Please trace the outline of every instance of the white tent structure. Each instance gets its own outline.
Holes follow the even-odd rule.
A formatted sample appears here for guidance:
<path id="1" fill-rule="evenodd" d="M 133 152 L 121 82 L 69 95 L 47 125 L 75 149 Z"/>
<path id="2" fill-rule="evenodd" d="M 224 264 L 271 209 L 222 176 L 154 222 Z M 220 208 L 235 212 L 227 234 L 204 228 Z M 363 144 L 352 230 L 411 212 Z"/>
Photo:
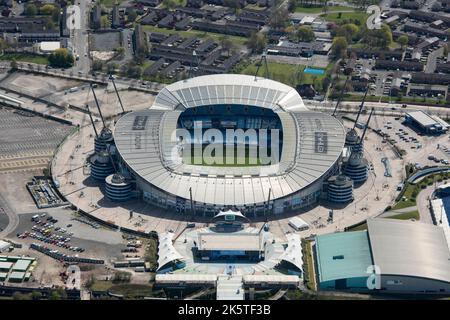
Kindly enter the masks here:
<path id="1" fill-rule="evenodd" d="M 243 215 L 240 211 L 233 211 L 230 209 L 226 211 L 221 211 L 216 215 L 214 217 L 215 220 L 219 218 L 221 219 L 230 220 L 236 220 L 237 216 L 238 217 L 248 221 L 248 218 Z"/>
<path id="2" fill-rule="evenodd" d="M 185 259 L 181 254 L 177 252 L 173 245 L 173 241 L 174 233 L 170 232 L 165 232 L 160 234 L 159 235 L 158 258 L 158 267 L 157 271 L 161 270 L 164 266 L 171 262 L 180 261 Z"/>
<path id="3" fill-rule="evenodd" d="M 1 240 L 0 241 L 0 253 L 6 252 L 10 250 L 9 249 L 11 245 L 11 244 L 5 241 Z"/>
<path id="4" fill-rule="evenodd" d="M 288 240 L 288 245 L 286 249 L 280 257 L 280 261 L 285 261 L 290 263 L 295 266 L 300 270 L 302 275 L 303 275 L 303 263 L 302 256 L 301 239 L 299 235 L 291 233 L 292 234 L 287 234 L 286 236 Z"/>

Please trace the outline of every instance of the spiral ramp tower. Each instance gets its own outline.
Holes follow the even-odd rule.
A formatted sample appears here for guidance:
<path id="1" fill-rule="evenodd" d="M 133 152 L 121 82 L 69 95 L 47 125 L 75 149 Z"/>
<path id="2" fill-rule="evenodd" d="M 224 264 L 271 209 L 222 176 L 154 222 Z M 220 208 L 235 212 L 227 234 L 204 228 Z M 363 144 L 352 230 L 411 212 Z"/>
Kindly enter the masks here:
<path id="1" fill-rule="evenodd" d="M 94 138 L 94 149 L 95 153 L 97 153 L 101 151 L 104 151 L 108 149 L 108 146 L 113 144 L 113 138 L 112 131 L 108 128 L 104 127 L 101 131 L 99 135 Z"/>
<path id="2" fill-rule="evenodd" d="M 91 167 L 91 177 L 96 180 L 105 181 L 105 178 L 114 172 L 114 166 L 112 160 L 108 151 L 101 151 L 96 153 L 89 158 L 89 160 Z"/>
<path id="3" fill-rule="evenodd" d="M 351 178 L 342 174 L 338 174 L 340 175 L 333 176 L 328 179 L 327 193 L 327 197 L 328 201 L 336 203 L 347 203 L 353 201 L 353 182 Z"/>
<path id="4" fill-rule="evenodd" d="M 125 178 L 122 174 L 118 173 L 114 173 L 106 177 L 105 181 L 106 185 L 106 195 L 109 200 L 116 202 L 128 201 L 131 197 L 133 189 L 131 182 Z"/>

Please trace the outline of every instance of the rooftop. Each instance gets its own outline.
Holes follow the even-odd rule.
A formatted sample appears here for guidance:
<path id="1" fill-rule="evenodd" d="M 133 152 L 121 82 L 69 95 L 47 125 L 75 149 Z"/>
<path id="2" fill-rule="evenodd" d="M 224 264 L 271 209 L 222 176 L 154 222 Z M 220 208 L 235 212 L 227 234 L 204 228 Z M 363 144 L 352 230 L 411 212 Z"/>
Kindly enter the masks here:
<path id="1" fill-rule="evenodd" d="M 407 112 L 407 115 L 411 117 L 415 121 L 419 123 L 423 126 L 425 127 L 428 126 L 432 126 L 438 124 L 436 120 L 426 113 L 422 111 L 409 111 L 411 112 Z"/>
<path id="2" fill-rule="evenodd" d="M 20 259 L 22 260 L 17 260 L 13 267 L 13 270 L 18 271 L 26 271 L 31 263 L 31 261 L 30 260 L 26 260 Z"/>
<path id="3" fill-rule="evenodd" d="M 437 280 L 446 282 L 450 282 L 450 253 L 444 233 L 441 227 L 419 222 L 407 221 L 403 221 L 392 219 L 369 219 L 367 222 L 374 263 L 379 266 L 383 274 L 394 275 L 403 275 Z"/>
<path id="4" fill-rule="evenodd" d="M 260 233 L 235 232 L 237 233 L 217 233 L 207 232 L 205 233 L 199 233 L 198 236 L 199 241 L 198 246 L 199 250 L 232 250 L 255 251 L 261 251 L 261 242 Z"/>
<path id="5" fill-rule="evenodd" d="M 320 282 L 330 281 L 340 279 L 348 278 L 367 277 L 367 268 L 373 264 L 370 249 L 367 231 L 358 231 L 354 232 L 344 232 L 321 235 L 316 237 L 316 248 L 318 263 L 318 270 Z"/>

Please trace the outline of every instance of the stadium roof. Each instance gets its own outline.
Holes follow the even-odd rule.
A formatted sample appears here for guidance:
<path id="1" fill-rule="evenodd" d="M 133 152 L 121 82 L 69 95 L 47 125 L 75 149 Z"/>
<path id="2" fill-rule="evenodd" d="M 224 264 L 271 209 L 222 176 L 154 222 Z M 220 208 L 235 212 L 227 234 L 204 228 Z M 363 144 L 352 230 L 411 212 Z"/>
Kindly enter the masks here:
<path id="1" fill-rule="evenodd" d="M 155 100 L 153 108 L 165 110 L 181 110 L 198 106 L 220 104 L 231 104 L 252 105 L 276 110 L 295 111 L 307 110 L 300 96 L 294 88 L 275 81 L 263 78 L 246 75 L 226 74 L 216 74 L 214 75 L 201 76 L 177 82 L 169 85 L 160 91 Z"/>
<path id="2" fill-rule="evenodd" d="M 129 113 L 119 119 L 115 126 L 114 137 L 116 146 L 124 161 L 137 175 L 163 192 L 186 199 L 190 199 L 191 188 L 193 202 L 209 204 L 237 206 L 260 204 L 268 200 L 269 189 L 273 200 L 288 196 L 306 187 L 320 179 L 339 160 L 345 141 L 345 130 L 338 120 L 326 114 L 307 110 L 295 89 L 275 81 L 242 75 L 213 75 L 199 77 L 177 82 L 164 88 L 158 95 L 151 109 Z M 263 166 L 236 167 L 202 166 L 182 163 L 174 136 L 178 118 L 183 110 L 195 106 L 220 104 L 224 103 L 255 105 L 272 109 L 280 118 L 283 129 L 283 144 L 280 161 L 275 164 Z M 325 141 L 324 145 L 319 145 L 320 141 Z"/>
<path id="3" fill-rule="evenodd" d="M 367 268 L 373 264 L 370 249 L 367 231 L 357 231 L 353 232 L 344 232 L 321 235 L 316 237 L 316 248 L 318 263 L 318 270 L 320 282 L 361 277 L 368 277 Z"/>
<path id="4" fill-rule="evenodd" d="M 442 281 L 450 283 L 450 252 L 445 238 L 443 229 L 441 227 L 419 222 L 407 221 L 401 221 L 393 219 L 369 219 L 367 222 L 369 235 L 373 256 L 374 264 L 380 267 L 382 274 L 389 275 L 397 275 L 417 277 Z"/>

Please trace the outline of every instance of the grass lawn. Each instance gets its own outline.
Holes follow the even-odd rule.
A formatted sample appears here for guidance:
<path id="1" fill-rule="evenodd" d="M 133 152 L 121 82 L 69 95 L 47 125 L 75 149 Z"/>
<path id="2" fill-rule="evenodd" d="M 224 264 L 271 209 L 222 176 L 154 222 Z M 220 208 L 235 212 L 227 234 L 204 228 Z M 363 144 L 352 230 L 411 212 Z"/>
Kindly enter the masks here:
<path id="1" fill-rule="evenodd" d="M 216 167 L 243 167 L 260 166 L 264 166 L 264 164 L 261 164 L 260 158 L 257 158 L 250 163 L 250 156 L 240 157 L 235 156 L 234 159 L 223 157 L 222 163 L 215 163 L 211 164 L 207 163 L 203 157 L 199 157 L 191 156 L 191 159 L 184 159 L 183 163 L 190 165 L 200 165 Z M 210 159 L 213 160 L 215 159 Z"/>
<path id="2" fill-rule="evenodd" d="M 282 63 L 272 62 L 268 62 L 268 67 L 271 79 L 284 83 L 291 86 L 295 86 L 298 84 L 313 84 L 315 79 L 321 81 L 325 77 L 326 73 L 322 75 L 315 75 L 302 73 L 306 66 L 302 65 L 295 65 Z M 255 75 L 259 61 L 256 61 L 243 67 L 243 68 L 237 71 L 241 74 Z M 266 76 L 265 67 L 261 66 L 258 72 L 258 76 Z M 325 70 L 331 69 L 332 65 L 330 64 Z"/>
<path id="3" fill-rule="evenodd" d="M 100 4 L 105 6 L 108 7 L 112 7 L 117 4 L 117 5 L 122 4 L 120 3 L 127 1 L 125 0 L 100 0 L 99 2 Z"/>
<path id="4" fill-rule="evenodd" d="M 341 15 L 339 18 L 339 13 L 333 12 L 335 13 L 329 13 L 321 15 L 325 20 L 338 23 L 343 21 L 346 20 L 359 20 L 361 26 L 362 25 L 363 25 L 367 19 L 368 15 L 367 13 L 360 11 L 356 11 L 358 12 L 349 12 L 341 13 Z"/>
<path id="5" fill-rule="evenodd" d="M 414 211 L 408 212 L 388 217 L 386 218 L 392 219 L 407 220 L 411 219 L 420 220 L 420 215 L 417 209 Z"/>
<path id="6" fill-rule="evenodd" d="M 406 184 L 405 188 L 401 194 L 402 199 L 399 200 L 396 204 L 392 209 L 393 210 L 411 207 L 416 205 L 416 198 L 421 190 L 428 186 L 433 185 L 434 181 L 440 182 L 449 178 L 449 174 L 445 173 L 436 173 L 438 174 L 433 174 L 425 177 L 419 182 L 415 184 Z M 409 218 L 404 218 L 407 219 Z"/>
<path id="7" fill-rule="evenodd" d="M 112 281 L 106 281 L 96 280 L 92 285 L 90 288 L 93 291 L 108 291 L 113 285 Z"/>
<path id="8" fill-rule="evenodd" d="M 420 191 L 420 187 L 417 185 L 408 184 L 403 194 L 402 198 L 391 210 L 402 209 L 407 207 L 411 207 L 416 205 L 416 198 L 418 194 Z M 403 197 L 407 198 L 405 199 L 407 200 L 403 200 Z"/>
<path id="9" fill-rule="evenodd" d="M 262 11 L 266 9 L 266 7 L 261 7 L 256 4 L 249 4 L 244 8 L 246 9 L 253 10 Z"/>
<path id="10" fill-rule="evenodd" d="M 407 96 L 399 98 L 400 97 L 393 97 L 385 96 L 373 96 L 369 95 L 366 97 L 366 101 L 379 102 L 381 97 L 381 102 L 385 102 L 388 103 L 389 101 L 393 103 L 404 103 L 419 104 L 436 105 L 443 106 L 447 104 L 445 99 L 428 98 L 416 97 L 417 98 Z M 346 101 L 361 101 L 363 95 L 351 94 L 350 95 L 346 94 L 343 99 Z"/>
<path id="11" fill-rule="evenodd" d="M 146 297 L 157 296 L 162 296 L 163 292 L 159 290 L 154 292 L 152 284 L 118 284 L 113 286 L 109 289 L 110 293 L 122 295 L 126 298 L 133 299 L 146 296 Z"/>
<path id="12" fill-rule="evenodd" d="M 308 240 L 304 248 L 305 250 L 305 256 L 307 269 L 306 271 L 308 279 L 307 280 L 307 287 L 311 290 L 316 290 L 315 275 L 314 265 L 313 260 L 313 253 L 312 249 L 311 244 Z"/>
<path id="13" fill-rule="evenodd" d="M 345 231 L 358 231 L 367 230 L 367 223 L 363 223 L 354 227 L 350 228 L 347 230 Z"/>
<path id="14" fill-rule="evenodd" d="M 26 62 L 40 64 L 47 65 L 48 63 L 48 59 L 46 56 L 42 56 L 29 54 L 16 53 L 12 53 L 8 54 L 9 53 L 0 56 L 0 60 L 7 60 L 12 61 L 10 60 L 15 60 L 19 62 Z"/>
<path id="15" fill-rule="evenodd" d="M 130 299 L 137 298 L 145 296 L 161 296 L 163 292 L 159 291 L 153 291 L 153 285 L 149 283 L 150 284 L 132 284 L 128 283 L 120 284 L 115 284 L 111 281 L 102 281 L 96 280 L 90 288 L 93 291 L 108 291 L 114 294 L 122 295 L 126 298 Z"/>
<path id="16" fill-rule="evenodd" d="M 143 71 L 147 68 L 151 66 L 154 62 L 155 61 L 150 60 L 146 60 L 141 64 L 143 65 L 140 65 Z"/>
<path id="17" fill-rule="evenodd" d="M 216 33 L 199 31 L 197 30 L 177 31 L 170 29 L 163 28 L 159 28 L 155 26 L 146 25 L 142 28 L 148 32 L 152 32 L 168 34 L 172 34 L 177 33 L 181 36 L 186 37 L 193 36 L 197 36 L 201 38 L 206 38 L 211 37 L 214 41 L 219 42 L 221 38 L 226 35 Z M 247 42 L 247 38 L 243 37 L 235 36 L 228 36 L 231 41 L 236 45 L 243 45 Z"/>
<path id="18" fill-rule="evenodd" d="M 150 263 L 150 269 L 156 269 L 157 267 L 157 241 L 154 239 L 150 239 L 144 243 L 146 247 L 144 258 L 145 261 Z"/>
<path id="19" fill-rule="evenodd" d="M 297 6 L 295 10 L 295 12 L 310 13 L 319 13 L 323 12 L 323 7 L 311 7 Z M 354 8 L 346 6 L 330 6 L 327 8 L 327 12 L 346 11 L 354 11 Z"/>

